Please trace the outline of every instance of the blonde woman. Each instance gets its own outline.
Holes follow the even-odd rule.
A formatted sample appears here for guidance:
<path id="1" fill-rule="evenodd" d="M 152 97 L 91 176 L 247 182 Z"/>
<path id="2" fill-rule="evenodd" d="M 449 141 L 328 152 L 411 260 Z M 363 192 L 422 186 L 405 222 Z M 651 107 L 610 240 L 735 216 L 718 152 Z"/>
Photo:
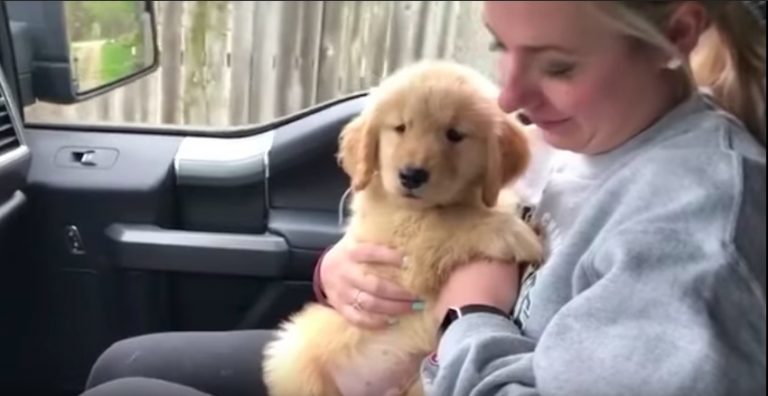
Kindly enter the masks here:
<path id="1" fill-rule="evenodd" d="M 696 1 L 504 2 L 485 2 L 485 22 L 495 37 L 503 83 L 500 105 L 510 112 L 519 112 L 536 126 L 543 140 L 558 151 L 532 216 L 541 227 L 547 251 L 546 262 L 521 274 L 512 266 L 489 262 L 470 263 L 451 278 L 434 309 L 435 320 L 442 323 L 442 337 L 436 354 L 422 363 L 422 378 L 429 395 L 760 395 L 765 393 L 766 343 L 765 266 L 766 259 L 765 26 L 752 13 L 755 5 L 737 1 Z M 418 307 L 400 288 L 358 272 L 356 260 L 399 264 L 398 253 L 382 247 L 341 242 L 324 257 L 317 279 L 329 304 L 359 326 L 384 326 L 388 318 Z"/>

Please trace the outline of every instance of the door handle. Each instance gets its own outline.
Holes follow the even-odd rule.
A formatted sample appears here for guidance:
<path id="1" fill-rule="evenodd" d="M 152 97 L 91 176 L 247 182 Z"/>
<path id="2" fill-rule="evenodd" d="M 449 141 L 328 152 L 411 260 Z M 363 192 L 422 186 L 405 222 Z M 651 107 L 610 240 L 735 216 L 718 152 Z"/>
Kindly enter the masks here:
<path id="1" fill-rule="evenodd" d="M 54 160 L 57 166 L 75 168 L 82 168 L 92 169 L 96 168 L 105 169 L 111 168 L 117 161 L 120 152 L 117 149 L 108 147 L 86 147 L 82 146 L 76 147 L 70 146 L 66 146 L 60 148 L 57 152 Z"/>
<path id="2" fill-rule="evenodd" d="M 84 151 L 72 151 L 72 157 L 73 161 L 85 166 L 95 166 L 98 164 L 95 160 L 95 154 L 96 154 L 94 150 L 86 150 Z"/>

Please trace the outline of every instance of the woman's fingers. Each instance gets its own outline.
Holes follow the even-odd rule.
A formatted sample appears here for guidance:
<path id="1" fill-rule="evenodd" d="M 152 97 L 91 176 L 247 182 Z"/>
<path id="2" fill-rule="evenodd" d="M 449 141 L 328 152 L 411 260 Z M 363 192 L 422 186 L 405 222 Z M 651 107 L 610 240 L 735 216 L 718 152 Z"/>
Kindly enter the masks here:
<path id="1" fill-rule="evenodd" d="M 394 250 L 380 245 L 364 244 L 340 243 L 329 252 L 321 268 L 324 290 L 330 304 L 349 321 L 356 326 L 372 329 L 382 328 L 393 322 L 395 317 L 423 309 L 423 303 L 417 300 L 416 296 L 394 282 L 367 271 L 359 263 L 401 267 L 404 260 L 401 254 Z"/>
<path id="2" fill-rule="evenodd" d="M 373 330 L 384 328 L 397 321 L 384 315 L 375 314 L 356 309 L 353 305 L 345 304 L 340 307 L 337 307 L 338 312 L 342 314 L 346 320 L 359 327 Z"/>
<path id="3" fill-rule="evenodd" d="M 423 309 L 423 303 L 412 300 L 391 300 L 378 297 L 361 289 L 351 290 L 351 293 L 347 297 L 349 305 L 356 306 L 363 311 L 375 314 L 394 317 L 414 312 Z"/>

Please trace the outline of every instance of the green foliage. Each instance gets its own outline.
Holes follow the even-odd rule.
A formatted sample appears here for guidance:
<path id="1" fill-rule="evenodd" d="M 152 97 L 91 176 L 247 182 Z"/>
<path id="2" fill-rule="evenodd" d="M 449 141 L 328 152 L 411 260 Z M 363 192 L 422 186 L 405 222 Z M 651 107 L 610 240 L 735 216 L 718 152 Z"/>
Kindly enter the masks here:
<path id="1" fill-rule="evenodd" d="M 132 52 L 132 48 L 136 48 L 131 43 L 114 41 L 105 43 L 101 48 L 101 77 L 102 81 L 114 81 L 124 77 L 134 72 L 135 68 Z"/>
<path id="2" fill-rule="evenodd" d="M 140 14 L 137 8 L 139 3 L 135 1 L 68 1 L 64 3 L 69 37 L 72 42 L 105 39 L 115 39 L 141 30 Z"/>
<path id="3" fill-rule="evenodd" d="M 145 65 L 140 64 L 143 58 L 144 50 L 144 43 L 142 39 L 143 29 L 139 7 L 143 6 L 141 2 L 133 1 L 68 1 L 64 3 L 67 26 L 73 54 L 78 56 L 78 61 L 84 65 L 82 70 L 90 70 L 92 74 L 88 76 L 79 76 L 86 81 L 90 81 L 94 84 L 111 82 L 131 74 Z M 96 55 L 87 51 L 77 50 L 77 48 L 86 48 L 90 45 L 99 45 L 100 47 Z M 80 47 L 80 42 L 87 47 Z M 94 63 L 95 67 L 87 67 Z"/>

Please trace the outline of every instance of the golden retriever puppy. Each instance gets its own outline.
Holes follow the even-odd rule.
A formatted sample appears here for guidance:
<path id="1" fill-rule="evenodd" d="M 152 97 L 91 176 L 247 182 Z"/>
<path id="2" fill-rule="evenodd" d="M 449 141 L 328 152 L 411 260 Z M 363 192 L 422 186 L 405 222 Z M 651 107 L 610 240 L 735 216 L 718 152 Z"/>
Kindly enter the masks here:
<path id="1" fill-rule="evenodd" d="M 404 268 L 362 263 L 368 271 L 395 281 L 425 300 L 427 309 L 398 318 L 396 323 L 383 330 L 365 330 L 352 325 L 333 309 L 319 304 L 310 304 L 283 324 L 277 332 L 276 339 L 265 347 L 264 379 L 272 396 L 342 396 L 419 395 L 423 393 L 419 378 L 419 364 L 437 345 L 437 324 L 429 313 L 444 281 L 456 266 L 478 259 L 494 259 L 514 263 L 538 260 L 542 251 L 538 238 L 513 210 L 502 210 L 496 204 L 501 187 L 521 174 L 527 165 L 530 154 L 526 139 L 496 103 L 497 87 L 470 68 L 445 61 L 423 61 L 396 71 L 371 92 L 367 107 L 342 130 L 339 157 L 343 169 L 350 177 L 354 193 L 346 236 L 355 240 L 386 245 L 398 249 L 408 258 Z"/>

